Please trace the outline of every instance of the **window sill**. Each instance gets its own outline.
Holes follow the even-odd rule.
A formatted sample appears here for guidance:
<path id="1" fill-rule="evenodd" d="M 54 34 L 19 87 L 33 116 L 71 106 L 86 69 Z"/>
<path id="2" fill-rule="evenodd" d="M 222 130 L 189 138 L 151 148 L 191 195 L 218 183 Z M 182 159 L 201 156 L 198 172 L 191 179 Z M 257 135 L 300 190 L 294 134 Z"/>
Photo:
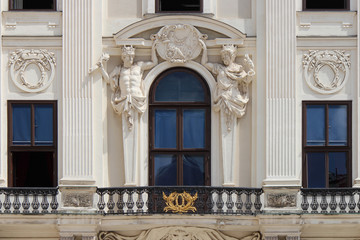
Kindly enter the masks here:
<path id="1" fill-rule="evenodd" d="M 15 10 L 13 11 L 5 11 L 2 13 L 3 17 L 3 24 L 4 30 L 3 35 L 14 36 L 48 36 L 61 35 L 61 31 L 62 25 L 61 26 L 62 18 L 62 12 L 58 11 L 34 11 L 36 10 L 26 11 Z M 31 31 L 28 30 L 31 29 Z"/>

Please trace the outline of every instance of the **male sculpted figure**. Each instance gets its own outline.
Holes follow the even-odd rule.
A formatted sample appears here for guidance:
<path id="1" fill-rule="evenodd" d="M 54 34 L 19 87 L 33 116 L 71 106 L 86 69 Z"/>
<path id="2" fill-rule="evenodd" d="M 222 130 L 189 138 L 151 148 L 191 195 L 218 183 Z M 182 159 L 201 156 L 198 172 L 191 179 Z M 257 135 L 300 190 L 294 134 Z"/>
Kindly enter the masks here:
<path id="1" fill-rule="evenodd" d="M 109 75 L 105 70 L 103 66 L 103 61 L 99 61 L 97 64 L 105 81 L 110 85 L 113 92 L 111 100 L 112 105 L 116 113 L 121 114 L 125 114 L 129 130 L 131 130 L 134 124 L 134 114 L 143 113 L 146 109 L 146 97 L 143 86 L 143 72 L 152 68 L 158 63 L 155 50 L 155 41 L 154 43 L 151 56 L 152 61 L 144 62 L 142 61 L 134 62 L 135 52 L 135 48 L 131 46 L 124 46 L 122 49 L 122 55 L 123 65 L 115 67 L 115 69 Z"/>
<path id="2" fill-rule="evenodd" d="M 217 85 L 214 94 L 214 111 L 225 111 L 226 117 L 227 118 L 226 123 L 229 129 L 234 115 L 238 118 L 242 117 L 245 113 L 247 103 L 249 99 L 248 92 L 248 86 L 252 80 L 252 76 L 255 76 L 254 66 L 248 55 L 245 55 L 245 61 L 250 69 L 248 72 L 245 72 L 242 65 L 235 63 L 237 48 L 233 45 L 223 45 L 221 52 L 221 57 L 224 65 L 215 63 L 209 63 L 208 61 L 206 44 L 202 41 L 203 49 L 203 54 L 201 62 L 207 69 L 217 76 Z"/>

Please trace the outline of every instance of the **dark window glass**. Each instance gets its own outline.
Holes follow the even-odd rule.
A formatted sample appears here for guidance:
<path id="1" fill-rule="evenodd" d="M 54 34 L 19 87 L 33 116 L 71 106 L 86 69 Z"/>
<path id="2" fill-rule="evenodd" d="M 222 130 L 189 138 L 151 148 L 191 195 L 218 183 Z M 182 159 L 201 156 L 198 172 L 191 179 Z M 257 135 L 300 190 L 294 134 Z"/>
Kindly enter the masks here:
<path id="1" fill-rule="evenodd" d="M 157 0 L 156 4 L 157 6 L 157 12 L 201 12 L 202 10 L 202 0 Z"/>
<path id="2" fill-rule="evenodd" d="M 155 97 L 155 101 L 159 101 L 163 102 L 166 101 L 170 102 L 174 101 L 187 102 L 195 102 L 204 101 L 204 90 L 202 85 L 196 77 L 188 72 L 174 72 L 165 76 L 159 83 L 156 89 Z"/>
<path id="3" fill-rule="evenodd" d="M 190 185 L 194 186 L 199 185 L 205 185 L 205 168 L 204 170 L 205 161 L 204 156 L 186 154 L 182 156 L 183 162 L 183 180 L 184 178 L 183 184 L 186 185 Z"/>
<path id="4" fill-rule="evenodd" d="M 205 146 L 205 131 L 206 111 L 203 109 L 188 109 L 183 111 L 183 147 L 186 148 L 204 148 Z"/>
<path id="5" fill-rule="evenodd" d="M 22 105 L 24 104 L 19 104 L 14 106 L 13 107 L 12 112 L 13 114 L 12 119 L 13 119 L 12 123 L 13 127 L 13 138 L 12 143 L 15 145 L 30 145 L 31 143 L 31 106 L 30 104 Z"/>
<path id="6" fill-rule="evenodd" d="M 54 0 L 10 0 L 10 10 L 55 10 L 56 1 Z"/>
<path id="7" fill-rule="evenodd" d="M 309 105 L 307 108 L 306 118 L 307 126 L 307 145 L 315 145 L 324 146 L 325 144 L 325 106 L 323 105 Z"/>
<path id="8" fill-rule="evenodd" d="M 325 153 L 309 153 L 308 152 L 307 157 L 308 183 L 308 187 L 311 188 L 325 188 L 326 186 L 326 164 Z"/>
<path id="9" fill-rule="evenodd" d="M 349 0 L 303 0 L 304 10 L 349 10 Z"/>
<path id="10" fill-rule="evenodd" d="M 56 102 L 52 101 L 35 101 L 31 102 L 19 101 L 8 101 L 9 119 L 9 129 L 8 133 L 9 137 L 8 145 L 9 159 L 9 186 L 16 187 L 53 187 L 57 185 L 56 141 L 57 124 L 56 123 Z"/>
<path id="11" fill-rule="evenodd" d="M 348 182 L 347 175 L 348 177 L 347 164 L 347 153 L 345 152 L 330 152 L 329 155 L 329 187 L 346 187 L 348 186 Z"/>
<path id="12" fill-rule="evenodd" d="M 176 110 L 155 110 L 155 148 L 176 148 L 177 146 L 177 127 L 176 129 L 177 123 L 177 115 Z"/>
<path id="13" fill-rule="evenodd" d="M 154 158 L 154 167 L 155 181 L 155 185 L 159 186 L 166 185 L 170 186 L 173 185 L 177 185 L 177 160 L 176 155 L 164 155 L 156 154 Z"/>
<path id="14" fill-rule="evenodd" d="M 305 139 L 303 140 L 304 162 L 304 186 L 311 188 L 336 187 L 347 187 L 351 186 L 351 123 L 351 102 L 314 102 L 303 102 L 303 109 L 304 118 L 303 122 L 305 131 L 304 132 Z"/>
<path id="15" fill-rule="evenodd" d="M 175 68 L 166 71 L 159 76 L 152 86 L 150 92 L 150 114 L 149 118 L 150 122 L 149 136 L 150 166 L 149 180 L 151 185 L 210 185 L 210 133 L 209 129 L 210 123 L 210 96 L 208 88 L 205 82 L 197 73 L 185 68 Z"/>
<path id="16" fill-rule="evenodd" d="M 52 145 L 53 143 L 53 107 L 50 103 L 49 105 L 36 105 L 34 106 L 35 118 L 35 145 Z"/>

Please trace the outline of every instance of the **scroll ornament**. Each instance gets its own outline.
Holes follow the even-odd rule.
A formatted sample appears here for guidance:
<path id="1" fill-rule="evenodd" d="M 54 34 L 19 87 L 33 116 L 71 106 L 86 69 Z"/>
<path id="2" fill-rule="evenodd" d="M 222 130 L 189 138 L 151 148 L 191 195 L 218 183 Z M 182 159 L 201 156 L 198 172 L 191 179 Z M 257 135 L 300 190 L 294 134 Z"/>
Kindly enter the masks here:
<path id="1" fill-rule="evenodd" d="M 201 41 L 206 40 L 208 36 L 200 33 L 195 27 L 187 24 L 179 24 L 177 25 L 173 25 L 163 26 L 158 33 L 151 36 L 151 39 L 157 41 L 156 49 L 160 57 L 172 63 L 184 63 L 194 59 L 199 56 L 202 50 Z"/>
<path id="2" fill-rule="evenodd" d="M 331 94 L 336 92 L 342 89 L 346 83 L 350 72 L 349 72 L 351 64 L 350 59 L 350 55 L 344 51 L 338 50 L 310 50 L 308 54 L 304 54 L 303 59 L 303 67 L 305 71 L 305 79 L 310 88 L 315 91 L 324 94 Z"/>
<path id="3" fill-rule="evenodd" d="M 139 235 L 130 237 L 126 236 L 113 232 L 100 232 L 99 236 L 99 240 L 144 240 L 149 239 L 172 240 L 260 240 L 261 238 L 260 233 L 256 232 L 248 236 L 241 238 L 236 238 L 228 236 L 224 234 L 219 231 L 207 228 L 193 227 L 161 227 L 159 228 L 155 228 L 141 232 Z"/>
<path id="4" fill-rule="evenodd" d="M 55 75 L 55 67 L 56 65 L 55 54 L 45 49 L 41 49 L 37 50 L 33 49 L 29 50 L 25 49 L 19 49 L 10 54 L 10 58 L 9 63 L 11 79 L 17 87 L 23 91 L 28 92 L 39 92 L 44 90 L 48 88 L 51 84 L 54 79 Z M 31 66 L 35 66 L 39 70 L 41 74 L 40 78 L 37 79 L 30 75 L 26 76 Z"/>

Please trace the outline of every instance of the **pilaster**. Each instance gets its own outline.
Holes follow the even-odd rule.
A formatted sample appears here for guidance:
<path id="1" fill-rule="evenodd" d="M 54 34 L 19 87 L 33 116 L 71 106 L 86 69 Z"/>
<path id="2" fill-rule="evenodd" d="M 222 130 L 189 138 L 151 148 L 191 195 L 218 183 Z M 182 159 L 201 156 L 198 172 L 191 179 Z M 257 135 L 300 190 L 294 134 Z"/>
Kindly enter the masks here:
<path id="1" fill-rule="evenodd" d="M 353 109 L 357 112 L 353 115 L 355 115 L 355 122 L 358 124 L 354 124 L 353 129 L 354 127 L 353 132 L 355 133 L 353 146 L 359 146 L 360 140 L 359 128 L 360 118 L 360 83 L 359 85 L 360 77 L 360 70 L 359 66 L 360 60 L 360 40 L 359 36 L 360 32 L 360 11 L 360 0 L 357 0 L 357 33 L 357 67 L 357 81 L 355 81 L 356 85 L 355 86 L 357 90 L 358 91 L 353 91 L 355 92 L 355 96 L 356 102 L 355 100 Z M 354 187 L 360 187 L 360 166 L 359 162 L 360 158 L 360 147 L 356 147 L 357 151 L 355 153 L 355 158 L 356 162 L 354 168 L 355 169 L 354 174 L 355 174 Z"/>
<path id="2" fill-rule="evenodd" d="M 267 0 L 265 13 L 266 17 L 266 113 L 266 178 L 264 181 L 264 186 L 296 186 L 300 185 L 300 171 L 296 149 L 296 98 L 296 5 L 296 1 L 280 0 Z"/>
<path id="3" fill-rule="evenodd" d="M 99 147 L 96 143 L 96 139 L 94 123 L 96 122 L 95 105 L 95 89 L 92 77 L 87 74 L 89 69 L 95 61 L 94 60 L 98 43 L 97 38 L 101 38 L 101 31 L 96 31 L 95 27 L 96 16 L 94 13 L 97 8 L 101 8 L 101 1 L 95 0 L 63 0 L 63 69 L 62 92 L 62 123 L 63 127 L 62 146 L 62 178 L 59 184 L 66 185 L 92 185 L 95 183 L 94 168 L 94 159 Z"/>

